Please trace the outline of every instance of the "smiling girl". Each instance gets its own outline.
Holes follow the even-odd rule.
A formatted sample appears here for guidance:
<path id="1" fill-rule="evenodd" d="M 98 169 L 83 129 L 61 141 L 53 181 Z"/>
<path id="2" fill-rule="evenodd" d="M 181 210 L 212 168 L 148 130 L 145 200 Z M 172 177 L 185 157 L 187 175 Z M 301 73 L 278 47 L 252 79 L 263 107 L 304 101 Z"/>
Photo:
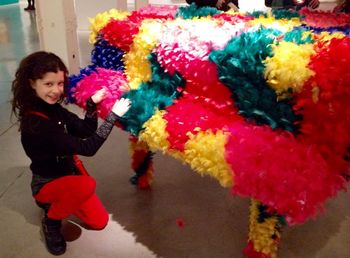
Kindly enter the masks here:
<path id="1" fill-rule="evenodd" d="M 104 228 L 108 222 L 108 213 L 95 193 L 95 180 L 90 176 L 81 174 L 74 161 L 74 155 L 93 156 L 106 140 L 118 118 L 124 115 L 130 107 L 130 102 L 126 99 L 121 99 L 115 103 L 110 113 L 98 129 L 96 105 L 106 97 L 106 92 L 103 88 L 96 92 L 87 100 L 85 118 L 81 119 L 76 115 L 64 108 L 61 104 L 65 100 L 66 87 L 68 83 L 68 70 L 60 58 L 52 53 L 41 51 L 25 57 L 21 62 L 16 72 L 12 87 L 13 96 L 12 103 L 12 111 L 18 120 L 21 134 L 21 141 L 25 152 L 31 161 L 32 180 L 31 187 L 33 196 L 38 205 L 45 210 L 45 214 L 42 223 L 43 231 L 48 251 L 55 255 L 63 254 L 66 250 L 66 243 L 60 231 L 61 227 L 61 221 L 71 215 L 75 215 L 92 229 L 99 230 Z"/>

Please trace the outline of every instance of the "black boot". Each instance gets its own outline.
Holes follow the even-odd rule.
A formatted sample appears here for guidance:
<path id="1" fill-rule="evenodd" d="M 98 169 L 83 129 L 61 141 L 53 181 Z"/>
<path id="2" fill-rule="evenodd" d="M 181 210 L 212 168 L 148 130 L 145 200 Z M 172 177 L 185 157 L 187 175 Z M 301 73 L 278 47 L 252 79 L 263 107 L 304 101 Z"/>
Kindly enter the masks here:
<path id="1" fill-rule="evenodd" d="M 46 246 L 49 252 L 54 255 L 60 255 L 66 252 L 66 243 L 61 233 L 61 220 L 57 220 L 51 219 L 46 216 L 45 215 L 42 221 L 42 227 L 45 238 Z"/>

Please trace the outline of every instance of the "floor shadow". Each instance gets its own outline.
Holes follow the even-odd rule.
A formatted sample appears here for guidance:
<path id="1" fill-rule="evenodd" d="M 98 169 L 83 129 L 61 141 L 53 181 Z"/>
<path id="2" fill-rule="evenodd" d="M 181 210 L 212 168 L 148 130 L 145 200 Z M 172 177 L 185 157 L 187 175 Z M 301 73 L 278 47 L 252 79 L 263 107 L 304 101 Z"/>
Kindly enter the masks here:
<path id="1" fill-rule="evenodd" d="M 193 257 L 230 257 L 237 258 L 244 257 L 242 251 L 246 244 L 248 228 L 249 200 L 232 196 L 229 189 L 222 188 L 217 181 L 208 177 L 202 177 L 184 165 L 170 157 L 157 154 L 154 159 L 155 171 L 154 183 L 151 190 L 143 191 L 137 189 L 127 181 L 132 174 L 128 161 L 129 157 L 122 149 L 127 150 L 127 144 L 119 133 L 115 133 L 101 151 L 94 157 L 92 162 L 88 164 L 98 183 L 98 193 L 102 201 L 111 213 L 113 218 L 127 230 L 135 235 L 137 241 L 146 246 L 160 257 L 172 258 Z M 298 226 L 286 228 L 283 233 L 279 256 L 285 258 L 316 258 L 318 252 L 339 230 L 341 224 L 346 217 L 350 215 L 349 194 L 340 193 L 338 197 L 328 202 L 326 212 L 314 220 Z M 118 141 L 118 150 L 111 148 Z M 346 254 L 339 258 L 346 258 L 350 255 Z"/>
<path id="2" fill-rule="evenodd" d="M 338 232 L 340 232 L 343 222 L 350 218 L 350 193 L 340 192 L 336 198 L 332 199 L 327 202 L 325 211 L 317 217 L 308 221 L 304 224 L 288 228 L 285 230 L 283 235 L 279 253 L 280 257 L 293 258 L 291 257 L 306 258 L 316 258 L 319 251 L 328 244 L 331 239 L 337 236 Z M 350 253 L 341 253 L 332 257 L 342 258 L 346 258 L 350 257 Z M 336 242 L 340 243 L 344 240 L 344 246 L 348 244 L 348 239 L 339 238 Z"/>
<path id="3" fill-rule="evenodd" d="M 92 163 L 88 162 L 87 165 L 96 178 L 98 194 L 115 221 L 122 225 L 125 230 L 133 233 L 137 241 L 146 246 L 160 257 L 175 258 L 188 257 L 233 257 L 238 258 L 243 257 L 242 251 L 246 244 L 248 219 L 249 200 L 236 198 L 231 195 L 229 189 L 222 188 L 217 181 L 208 177 L 202 177 L 198 174 L 193 172 L 190 168 L 169 157 L 158 154 L 154 158 L 155 170 L 154 182 L 150 190 L 139 190 L 129 183 L 129 178 L 132 174 L 127 153 L 114 153 L 106 150 L 111 150 L 109 144 L 115 144 L 115 134 L 112 138 L 94 159 Z M 118 139 L 119 149 L 125 147 L 127 150 L 127 145 L 122 139 Z M 108 160 L 108 164 L 101 162 Z"/>
<path id="4" fill-rule="evenodd" d="M 68 220 L 64 220 L 62 224 L 62 228 L 61 231 L 64 237 L 64 238 L 67 242 L 71 242 L 78 239 L 81 236 L 82 232 L 80 225 L 75 222 L 74 219 L 66 219 Z"/>
<path id="5" fill-rule="evenodd" d="M 154 159 L 155 171 L 154 182 L 150 190 L 139 190 L 129 183 L 129 179 L 132 174 L 130 167 L 128 154 L 126 150 L 128 145 L 124 135 L 114 131 L 110 138 L 96 156 L 92 158 L 84 158 L 84 163 L 90 173 L 97 180 L 97 193 L 111 215 L 112 220 L 116 221 L 127 231 L 132 233 L 137 241 L 147 247 L 159 257 L 170 258 L 219 258 L 239 258 L 244 257 L 242 251 L 246 244 L 248 230 L 249 200 L 236 197 L 230 194 L 230 189 L 222 188 L 217 181 L 209 177 L 202 177 L 177 161 L 170 157 L 157 154 Z M 316 219 L 301 225 L 284 229 L 278 257 L 287 258 L 317 258 L 319 251 L 329 244 L 331 238 L 335 238 L 346 245 L 349 239 L 337 239 L 337 235 L 344 220 L 350 217 L 350 198 L 349 193 L 339 193 L 338 197 L 328 202 L 326 212 Z M 14 184 L 2 195 L 1 204 L 23 215 L 27 222 L 40 227 L 41 211 L 35 204 L 31 196 L 30 185 L 31 174 L 29 168 L 23 167 L 13 167 L 3 172 L 14 176 L 7 181 Z M 64 231 L 68 241 L 73 241 L 79 238 L 81 234 L 82 226 L 78 221 L 71 219 L 65 222 Z M 335 257 L 340 258 L 350 257 L 348 252 Z M 114 147 L 117 141 L 118 148 Z"/>

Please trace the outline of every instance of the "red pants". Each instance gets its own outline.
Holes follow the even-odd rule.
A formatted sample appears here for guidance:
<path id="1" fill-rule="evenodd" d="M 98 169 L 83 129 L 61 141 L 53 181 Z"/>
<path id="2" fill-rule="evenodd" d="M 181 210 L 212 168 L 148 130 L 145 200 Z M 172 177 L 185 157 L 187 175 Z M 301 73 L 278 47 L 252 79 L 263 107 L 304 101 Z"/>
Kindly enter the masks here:
<path id="1" fill-rule="evenodd" d="M 42 203 L 47 203 L 51 204 L 47 215 L 51 219 L 62 220 L 73 214 L 93 229 L 102 229 L 107 225 L 109 217 L 108 213 L 95 193 L 96 182 L 91 176 L 65 176 L 52 181 L 43 186 L 37 195 L 33 196 L 36 200 Z"/>

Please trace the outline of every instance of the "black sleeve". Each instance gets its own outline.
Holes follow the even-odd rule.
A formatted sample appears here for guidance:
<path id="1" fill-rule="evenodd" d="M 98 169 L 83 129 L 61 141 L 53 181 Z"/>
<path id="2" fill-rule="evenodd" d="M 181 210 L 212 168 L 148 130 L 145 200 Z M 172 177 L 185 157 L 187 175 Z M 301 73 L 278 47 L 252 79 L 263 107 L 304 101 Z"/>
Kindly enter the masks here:
<path id="1" fill-rule="evenodd" d="M 210 7 L 215 7 L 217 2 L 217 0 L 187 0 L 185 1 L 189 4 L 194 3 L 199 7 L 209 6 Z"/>
<path id="2" fill-rule="evenodd" d="M 293 0 L 283 0 L 282 2 L 282 6 L 278 6 L 280 7 L 284 7 L 286 8 L 295 6 L 295 2 L 294 4 Z M 265 0 L 265 6 L 269 7 L 273 7 L 279 2 L 275 3 L 274 0 Z M 307 2 L 306 0 L 305 4 Z"/>
<path id="3" fill-rule="evenodd" d="M 238 9 L 239 7 L 239 1 L 237 0 L 233 0 L 229 1 L 231 2 L 236 6 L 237 6 Z"/>
<path id="4" fill-rule="evenodd" d="M 292 7 L 296 5 L 293 0 L 283 0 L 283 6 L 286 7 Z M 307 2 L 306 0 L 305 2 Z"/>
<path id="5" fill-rule="evenodd" d="M 86 111 L 84 119 L 80 119 L 77 115 L 63 108 L 64 112 L 65 120 L 67 126 L 67 130 L 71 135 L 79 137 L 84 138 L 91 136 L 96 130 L 98 125 L 96 106 L 96 105 L 92 100 L 90 97 L 87 101 L 86 106 Z"/>
<path id="6" fill-rule="evenodd" d="M 273 0 L 265 0 L 265 6 L 270 7 L 271 7 Z"/>
<path id="7" fill-rule="evenodd" d="M 42 121 L 42 130 L 40 130 L 44 141 L 46 141 L 52 150 L 52 152 L 59 156 L 72 155 L 76 154 L 86 156 L 93 156 L 99 149 L 107 138 L 111 131 L 114 125 L 118 118 L 118 116 L 111 112 L 106 119 L 98 129 L 89 137 L 84 139 L 80 137 L 73 136 L 73 135 L 62 132 L 57 126 L 53 126 L 52 122 L 48 120 Z"/>

